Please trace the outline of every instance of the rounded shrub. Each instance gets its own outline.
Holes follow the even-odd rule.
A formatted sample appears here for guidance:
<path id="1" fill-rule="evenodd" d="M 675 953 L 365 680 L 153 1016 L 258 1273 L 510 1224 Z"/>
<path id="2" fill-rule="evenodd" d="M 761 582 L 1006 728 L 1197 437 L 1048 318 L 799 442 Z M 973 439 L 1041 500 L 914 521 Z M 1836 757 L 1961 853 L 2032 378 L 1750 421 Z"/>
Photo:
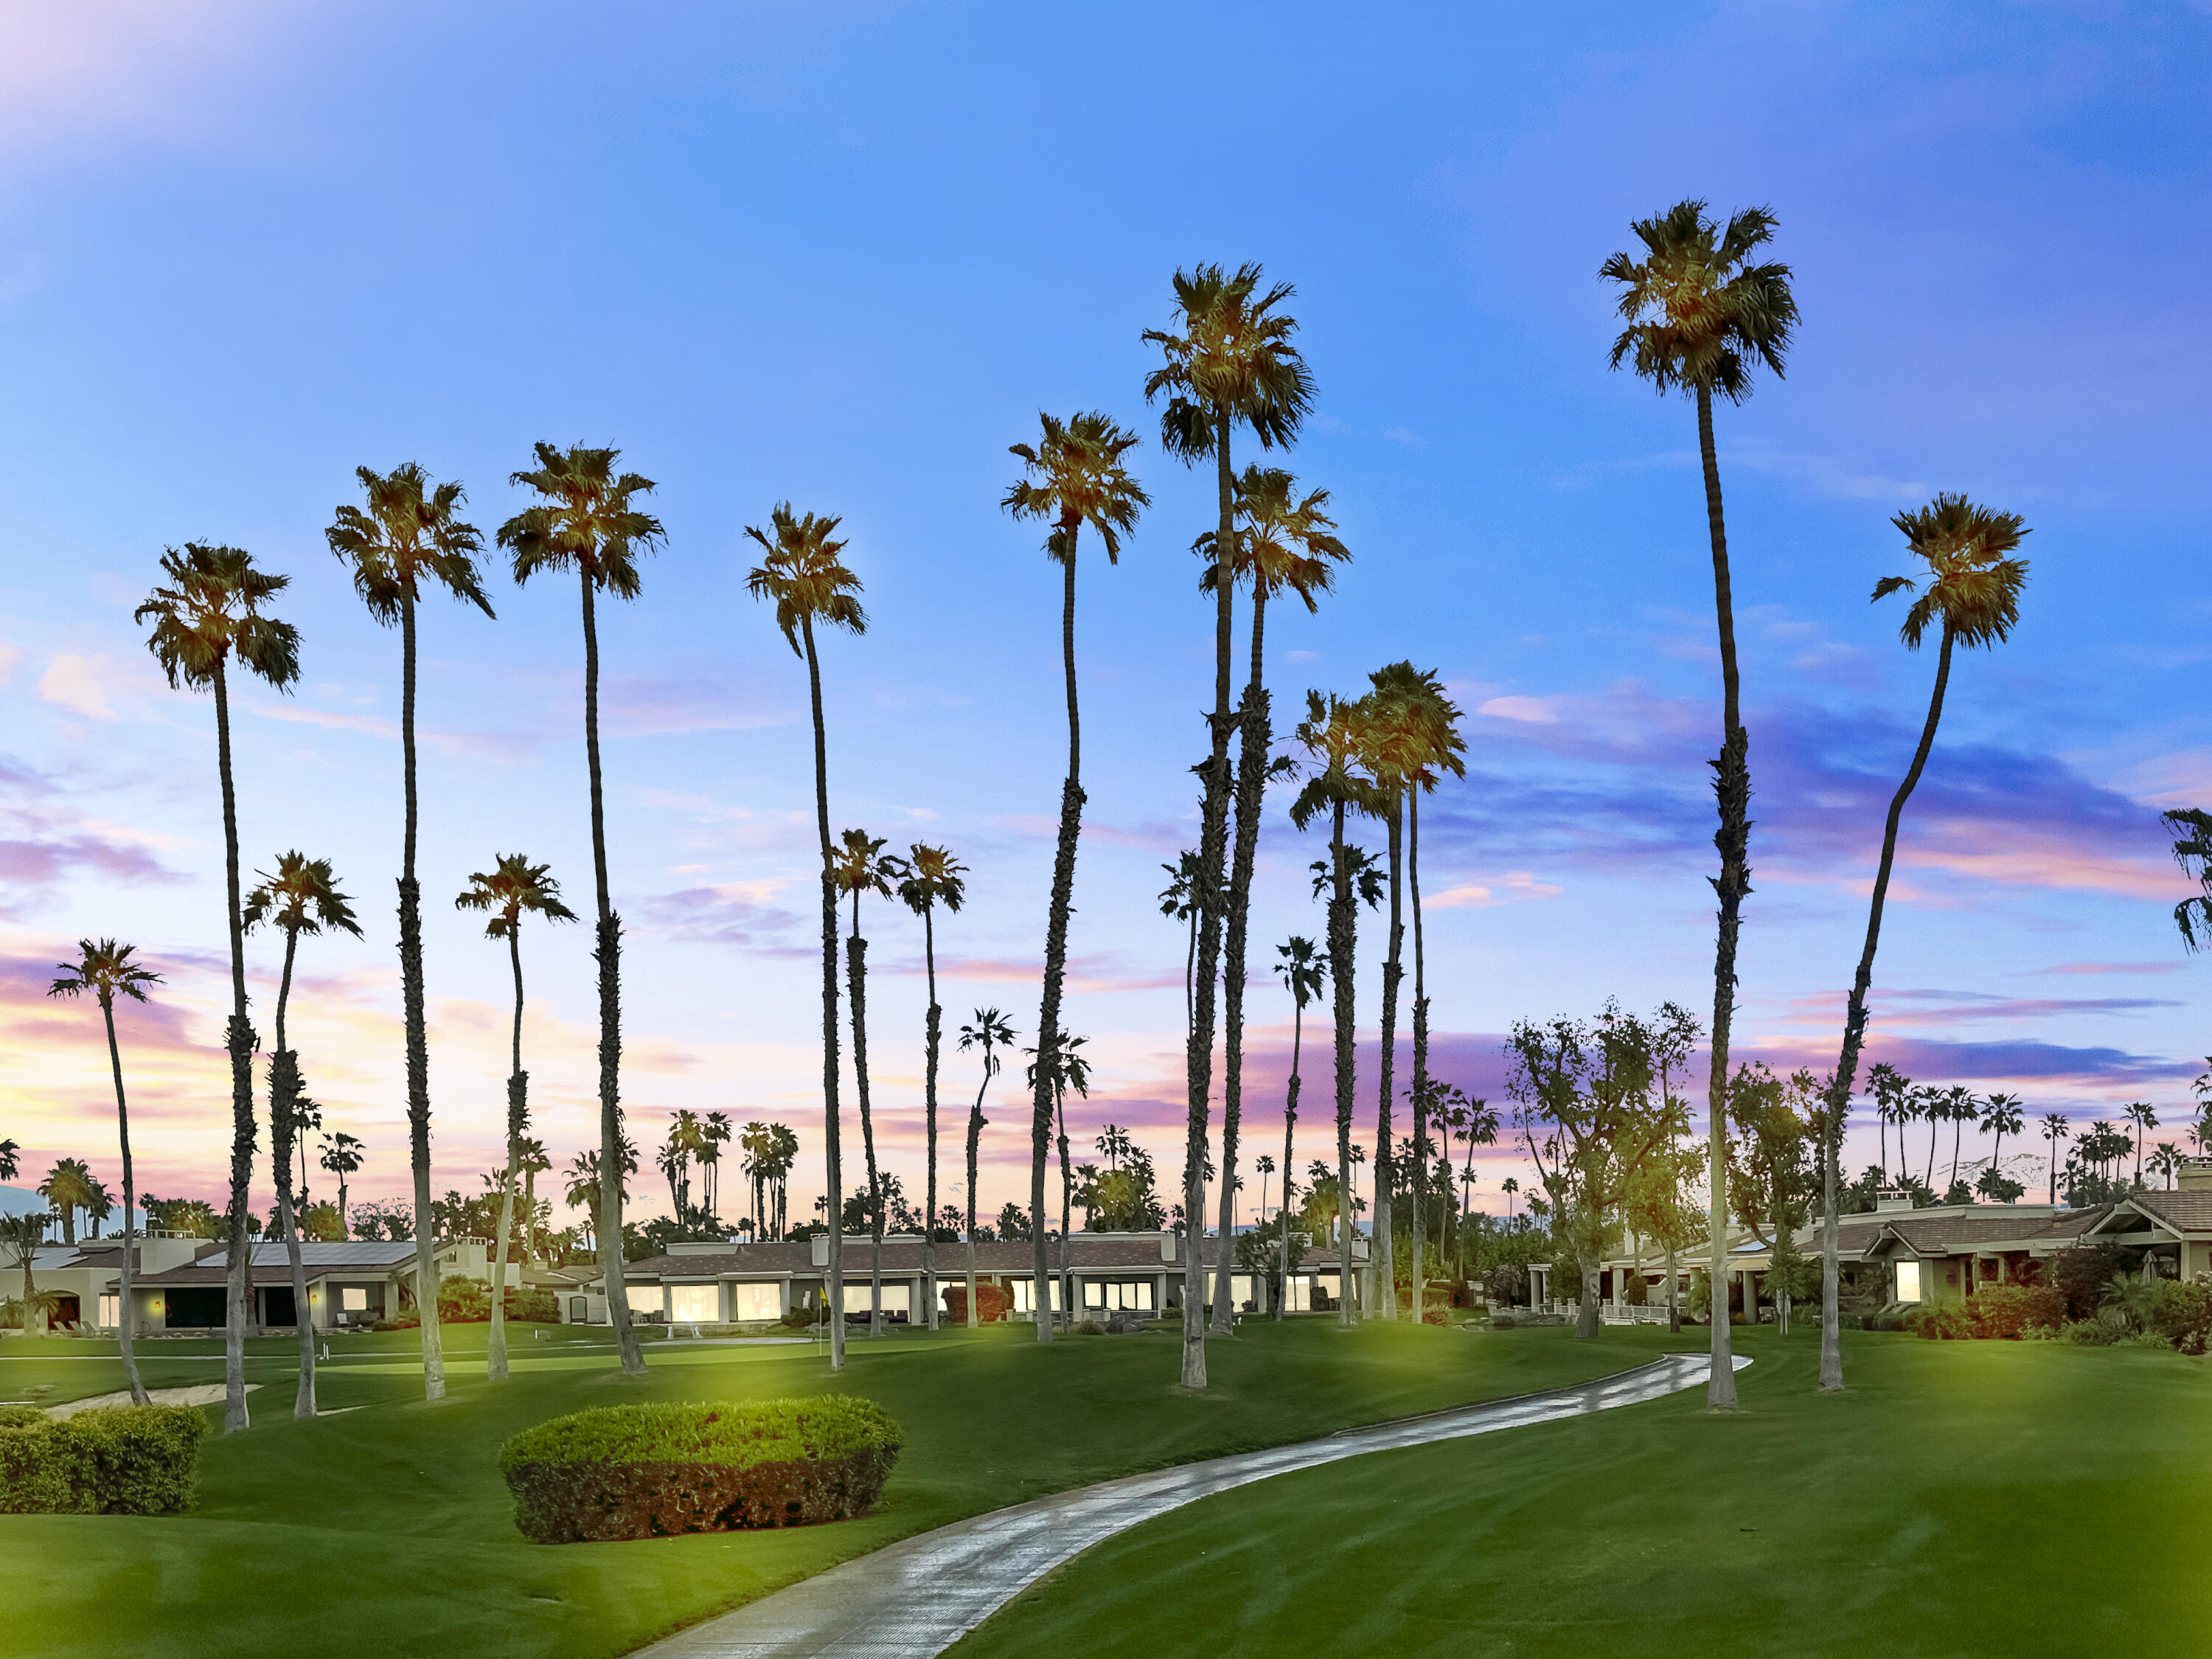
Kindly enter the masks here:
<path id="1" fill-rule="evenodd" d="M 896 1421 L 871 1400 L 832 1395 L 753 1403 L 641 1404 L 591 1409 L 544 1422 L 515 1436 L 501 1449 L 500 1469 L 515 1499 L 518 1529 L 536 1543 L 592 1541 L 807 1524 L 847 1518 L 866 1510 L 879 1497 L 900 1449 L 902 1431 Z"/>
<path id="2" fill-rule="evenodd" d="M 205 1416 L 196 1407 L 151 1406 L 90 1408 L 64 1422 L 32 1410 L 27 1420 L 14 1407 L 0 1421 L 0 1513 L 165 1514 L 185 1511 L 195 1499 L 198 1449 L 209 1428 Z"/>

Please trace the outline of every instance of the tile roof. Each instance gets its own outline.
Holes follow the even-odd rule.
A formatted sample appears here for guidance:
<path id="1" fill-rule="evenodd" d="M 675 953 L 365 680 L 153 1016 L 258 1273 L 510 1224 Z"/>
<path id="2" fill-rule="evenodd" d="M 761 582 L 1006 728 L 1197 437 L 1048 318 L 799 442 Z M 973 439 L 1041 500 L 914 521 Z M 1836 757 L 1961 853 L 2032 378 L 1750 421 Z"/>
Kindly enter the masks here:
<path id="1" fill-rule="evenodd" d="M 2212 1232 L 2212 1190 L 2190 1190 L 2183 1191 L 2143 1191 L 2132 1194 L 2124 1204 L 2136 1207 L 2184 1232 Z"/>
<path id="2" fill-rule="evenodd" d="M 733 1243 L 724 1252 L 660 1255 L 628 1263 L 626 1278 L 647 1279 L 786 1274 L 811 1279 L 824 1271 L 813 1261 L 811 1243 Z M 1185 1268 L 1178 1242 L 1177 1260 L 1164 1261 L 1158 1234 L 1115 1235 L 1074 1233 L 1071 1262 L 1076 1270 L 1178 1273 Z M 978 1273 L 1027 1274 L 1033 1270 L 1034 1248 L 1028 1241 L 978 1244 L 975 1261 Z M 913 1274 L 921 1270 L 921 1246 L 918 1241 L 886 1242 L 882 1248 L 882 1268 L 886 1273 Z M 936 1269 L 941 1279 L 956 1277 L 965 1273 L 966 1246 L 957 1243 L 941 1243 L 936 1246 Z M 868 1243 L 847 1240 L 842 1268 L 848 1278 L 869 1273 L 872 1251 Z M 1339 1260 L 1335 1253 L 1307 1249 L 1304 1265 L 1326 1272 Z M 1218 1261 L 1218 1239 L 1205 1239 L 1202 1260 L 1210 1268 Z M 1364 1250 L 1354 1257 L 1356 1267 L 1368 1264 Z M 1054 1268 L 1060 1260 L 1057 1243 L 1051 1247 Z"/>
<path id="3" fill-rule="evenodd" d="M 1884 1218 L 1887 1231 L 1920 1255 L 1937 1255 L 1998 1245 L 2025 1249 L 2064 1243 L 2082 1233 L 2109 1212 L 2110 1206 L 2043 1213 L 2008 1213 L 2012 1206 L 1975 1206 L 1972 1211 L 1939 1215 L 1892 1212 Z M 1986 1208 L 1997 1213 L 1979 1213 Z"/>

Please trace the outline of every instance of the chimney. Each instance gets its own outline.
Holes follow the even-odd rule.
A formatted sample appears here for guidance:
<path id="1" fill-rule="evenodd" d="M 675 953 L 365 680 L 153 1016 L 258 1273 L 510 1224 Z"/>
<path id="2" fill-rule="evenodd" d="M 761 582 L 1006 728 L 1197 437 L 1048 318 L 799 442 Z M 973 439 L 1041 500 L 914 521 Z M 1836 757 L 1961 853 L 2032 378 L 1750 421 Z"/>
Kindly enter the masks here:
<path id="1" fill-rule="evenodd" d="M 1909 1192 L 1900 1189 L 1887 1188 L 1877 1191 L 1875 1208 L 1878 1212 L 1898 1211 L 1909 1211 L 1914 1207 L 1912 1197 Z"/>
<path id="2" fill-rule="evenodd" d="M 1159 1235 L 1162 1262 L 1171 1263 L 1176 1260 L 1176 1235 L 1171 1231 L 1163 1231 Z"/>
<path id="3" fill-rule="evenodd" d="M 811 1265 L 817 1267 L 826 1267 L 828 1264 L 830 1240 L 825 1233 L 816 1236 L 810 1240 L 810 1254 Z"/>
<path id="4" fill-rule="evenodd" d="M 2177 1177 L 2178 1189 L 2187 1191 L 2212 1191 L 2212 1158 L 2196 1157 L 2184 1159 L 2180 1164 Z"/>

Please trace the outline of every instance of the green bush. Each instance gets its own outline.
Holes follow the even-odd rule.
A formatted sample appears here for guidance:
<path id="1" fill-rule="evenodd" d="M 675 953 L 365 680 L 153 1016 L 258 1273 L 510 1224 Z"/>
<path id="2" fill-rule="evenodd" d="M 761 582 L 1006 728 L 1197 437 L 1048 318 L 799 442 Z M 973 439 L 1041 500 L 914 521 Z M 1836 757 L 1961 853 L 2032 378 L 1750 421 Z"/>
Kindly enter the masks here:
<path id="1" fill-rule="evenodd" d="M 515 1498 L 517 1527 L 533 1541 L 547 1543 L 623 1539 L 811 1523 L 848 1517 L 866 1510 L 879 1496 L 900 1449 L 901 1428 L 880 1407 L 862 1398 L 835 1395 L 738 1406 L 707 1403 L 603 1407 L 550 1420 L 516 1435 L 501 1449 L 500 1469 Z"/>
<path id="2" fill-rule="evenodd" d="M 8 1404 L 0 1406 L 0 1428 L 20 1427 L 45 1423 L 49 1420 L 45 1412 L 37 1407 L 27 1405 Z"/>
<path id="3" fill-rule="evenodd" d="M 190 1508 L 194 1499 L 198 1444 L 207 1431 L 206 1419 L 196 1407 L 120 1406 L 88 1410 L 64 1422 L 16 1407 L 0 1419 L 0 1513 L 173 1514 Z"/>
<path id="4" fill-rule="evenodd" d="M 1978 1335 L 1972 1314 L 1961 1304 L 1948 1302 L 1921 1304 L 1907 1312 L 1905 1324 L 1914 1334 L 1927 1339 L 1957 1340 Z"/>
<path id="5" fill-rule="evenodd" d="M 2192 1281 L 2159 1280 L 2148 1318 L 2149 1328 L 2185 1353 L 2202 1356 L 2212 1344 L 2212 1276 L 2201 1273 Z"/>

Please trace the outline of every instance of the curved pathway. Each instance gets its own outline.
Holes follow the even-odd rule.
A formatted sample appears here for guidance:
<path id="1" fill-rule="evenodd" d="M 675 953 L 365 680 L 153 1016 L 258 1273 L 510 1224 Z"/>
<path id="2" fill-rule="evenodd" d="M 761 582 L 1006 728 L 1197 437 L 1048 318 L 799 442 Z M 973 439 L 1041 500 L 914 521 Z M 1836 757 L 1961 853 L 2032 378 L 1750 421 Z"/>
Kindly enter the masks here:
<path id="1" fill-rule="evenodd" d="M 640 1659 L 933 1659 L 1042 1576 L 1106 1538 L 1191 1502 L 1257 1480 L 1361 1455 L 1547 1422 L 1647 1401 L 1702 1384 L 1710 1372 L 1707 1355 L 1675 1354 L 1590 1382 L 1342 1431 L 1320 1439 L 1186 1464 L 1065 1492 L 922 1533 L 844 1564 L 642 1650 Z"/>

